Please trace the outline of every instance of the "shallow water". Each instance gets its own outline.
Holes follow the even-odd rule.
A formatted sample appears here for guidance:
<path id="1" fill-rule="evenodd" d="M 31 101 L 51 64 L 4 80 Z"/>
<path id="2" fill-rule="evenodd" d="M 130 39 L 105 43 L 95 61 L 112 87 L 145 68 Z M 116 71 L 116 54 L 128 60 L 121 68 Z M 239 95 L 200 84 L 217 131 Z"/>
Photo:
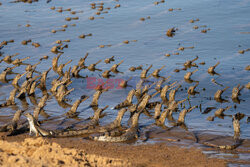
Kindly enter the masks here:
<path id="1" fill-rule="evenodd" d="M 50 52 L 51 47 L 56 45 L 54 41 L 70 39 L 69 47 L 63 50 L 64 53 L 59 60 L 60 64 L 72 59 L 72 62 L 64 69 L 77 64 L 78 60 L 88 52 L 89 56 L 86 60 L 86 66 L 115 55 L 115 62 L 108 64 L 102 62 L 96 67 L 107 71 L 113 64 L 124 60 L 118 69 L 124 73 L 115 74 L 115 79 L 127 79 L 133 75 L 133 79 L 129 83 L 130 87 L 123 89 L 113 89 L 102 94 L 99 102 L 100 107 L 111 106 L 106 111 L 107 115 L 101 120 L 101 124 L 106 124 L 115 118 L 117 111 L 111 108 L 125 99 L 128 92 L 139 81 L 140 71 L 130 72 L 128 67 L 142 65 L 146 69 L 151 63 L 153 66 L 149 73 L 158 68 L 166 66 L 159 74 L 164 77 L 171 76 L 171 82 L 178 81 L 182 86 L 183 90 L 177 92 L 176 99 L 181 100 L 187 97 L 186 88 L 194 84 L 186 83 L 183 78 L 184 74 L 188 71 L 193 71 L 196 67 L 177 73 L 173 72 L 176 68 L 181 69 L 185 61 L 193 59 L 197 56 L 200 56 L 196 62 L 199 70 L 191 78 L 200 82 L 196 90 L 201 93 L 190 97 L 190 105 L 187 101 L 186 106 L 201 105 L 203 110 L 207 107 L 217 107 L 236 106 L 224 113 L 230 115 L 240 112 L 246 115 L 241 121 L 241 138 L 250 140 L 250 129 L 246 119 L 250 114 L 249 107 L 250 97 L 249 91 L 245 88 L 241 91 L 240 104 L 232 102 L 231 97 L 232 88 L 238 84 L 244 85 L 250 81 L 249 71 L 243 70 L 250 63 L 250 51 L 240 55 L 237 51 L 249 48 L 250 34 L 240 33 L 250 31 L 249 14 L 250 16 L 250 1 L 246 0 L 238 1 L 205 0 L 171 1 L 154 5 L 154 1 L 133 0 L 119 1 L 104 0 L 104 8 L 109 7 L 108 13 L 104 13 L 99 16 L 95 15 L 96 9 L 91 9 L 90 0 L 84 1 L 77 0 L 71 1 L 64 0 L 58 1 L 52 0 L 49 4 L 42 0 L 31 4 L 25 3 L 11 3 L 7 0 L 0 5 L 0 41 L 14 39 L 15 43 L 10 43 L 0 50 L 4 54 L 0 57 L 12 54 L 21 53 L 15 58 L 31 57 L 24 62 L 35 64 L 43 55 L 49 55 L 49 60 L 43 60 L 37 68 L 38 71 L 44 71 L 48 69 L 55 54 Z M 203 115 L 198 108 L 187 114 L 186 124 L 190 131 L 197 132 L 206 132 L 215 135 L 233 136 L 232 119 L 229 115 L 221 119 L 217 118 L 212 122 L 206 120 L 207 116 L 212 116 L 215 110 Z M 87 95 L 91 97 L 78 107 L 79 117 L 82 121 L 93 115 L 93 109 L 86 107 L 90 103 L 92 94 L 96 91 L 87 88 L 87 79 L 73 79 L 70 88 L 76 88 L 68 97 L 71 104 L 82 95 Z M 68 111 L 57 104 L 56 100 L 53 98 L 48 100 L 44 111 L 51 116 L 58 116 Z M 63 116 L 53 121 L 47 122 L 44 126 L 54 129 L 60 129 L 80 120 L 66 120 Z M 9 107 L 0 109 L 0 125 L 11 119 L 15 110 Z M 214 93 L 218 90 L 227 86 L 231 87 L 221 95 L 230 102 L 224 103 L 219 103 L 213 100 Z M 1 102 L 7 98 L 12 87 L 9 83 L 0 83 Z M 142 115 L 140 119 L 140 126 L 146 126 L 155 122 L 152 118 Z M 215 71 L 221 75 L 210 76 L 206 71 L 210 66 L 215 65 L 219 60 L 220 64 Z M 100 78 L 101 72 L 91 72 L 87 70 L 82 70 L 80 75 Z M 57 7 L 70 8 L 75 11 L 84 11 L 73 15 L 66 11 L 60 13 L 56 11 Z M 37 48 L 30 45 L 21 45 L 21 41 L 30 39 L 34 42 L 38 42 L 42 45 Z M 173 38 L 165 36 L 167 29 L 173 27 L 178 28 Z M 48 75 L 47 83 L 49 88 L 52 80 L 58 76 L 52 70 Z M 51 30 L 59 30 L 65 24 L 69 25 L 65 32 L 61 31 L 51 34 Z M 27 97 L 28 105 L 26 109 L 30 112 L 35 108 Z M 84 39 L 78 38 L 79 35 L 93 33 L 93 35 Z M 65 17 L 75 17 L 79 16 L 79 20 L 65 21 Z M 187 47 L 195 46 L 194 48 L 177 51 L 180 46 Z M 1 71 L 9 65 L 2 61 L 0 65 Z M 224 86 L 222 87 L 211 82 L 212 78 Z M 23 65 L 13 71 L 19 72 L 25 69 Z M 206 25 L 206 28 L 192 29 L 195 25 L 199 26 Z M 17 99 L 18 108 L 26 108 Z M 148 16 L 151 18 L 141 22 L 140 18 Z M 35 95 L 40 98 L 43 94 L 38 90 Z M 110 47 L 98 48 L 99 45 L 113 45 Z M 125 126 L 129 117 L 128 113 L 123 122 Z M 197 18 L 201 20 L 194 23 L 188 21 Z M 202 34 L 201 29 L 212 29 Z M 114 8 L 116 4 L 121 4 L 121 8 Z M 96 17 L 94 20 L 89 20 L 90 15 Z M 123 44 L 124 40 L 129 40 L 129 44 Z M 178 119 L 178 113 L 174 113 L 174 118 Z M 179 9 L 169 12 L 168 8 Z M 56 6 L 56 10 L 50 10 L 52 6 Z M 171 57 L 165 57 L 167 53 L 171 53 Z M 152 101 L 159 100 L 157 95 Z M 205 65 L 198 65 L 205 60 Z M 15 75 L 8 75 L 9 80 Z M 166 126 L 171 124 L 166 120 Z M 31 27 L 24 27 L 29 23 Z M 179 55 L 172 54 L 179 51 Z M 147 142 L 154 142 L 153 138 Z M 24 81 L 22 77 L 20 84 Z M 104 19 L 97 18 L 104 17 Z M 131 40 L 138 40 L 133 42 Z"/>

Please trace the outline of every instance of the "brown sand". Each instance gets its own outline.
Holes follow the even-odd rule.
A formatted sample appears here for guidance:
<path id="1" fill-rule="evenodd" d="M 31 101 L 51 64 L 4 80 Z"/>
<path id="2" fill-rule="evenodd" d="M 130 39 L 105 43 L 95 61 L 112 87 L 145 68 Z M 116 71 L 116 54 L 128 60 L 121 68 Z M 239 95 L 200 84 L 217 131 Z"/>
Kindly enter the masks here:
<path id="1" fill-rule="evenodd" d="M 127 144 L 110 143 L 89 141 L 81 138 L 32 138 L 27 135 L 20 135 L 12 137 L 7 137 L 0 133 L 1 138 L 0 141 L 0 165 L 3 166 L 141 166 L 156 166 L 154 167 L 163 166 L 226 166 L 226 162 L 223 160 L 207 158 L 201 151 L 194 148 L 187 149 L 174 146 L 168 146 L 165 144 L 151 144 L 134 146 Z"/>

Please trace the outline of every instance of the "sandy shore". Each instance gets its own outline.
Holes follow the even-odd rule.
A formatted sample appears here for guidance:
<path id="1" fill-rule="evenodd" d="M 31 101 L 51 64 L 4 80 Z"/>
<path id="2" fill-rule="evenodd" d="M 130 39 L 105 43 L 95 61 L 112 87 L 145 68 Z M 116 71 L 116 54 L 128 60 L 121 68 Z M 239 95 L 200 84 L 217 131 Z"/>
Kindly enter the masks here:
<path id="1" fill-rule="evenodd" d="M 20 135 L 13 137 L 6 137 L 2 133 L 0 143 L 0 165 L 3 166 L 142 166 L 197 166 L 226 166 L 226 162 L 223 160 L 207 158 L 201 151 L 194 148 L 187 149 L 174 146 L 168 146 L 165 144 L 151 144 L 134 146 L 126 144 L 118 144 L 99 142 L 87 141 L 80 138 L 32 138 L 27 135 Z"/>

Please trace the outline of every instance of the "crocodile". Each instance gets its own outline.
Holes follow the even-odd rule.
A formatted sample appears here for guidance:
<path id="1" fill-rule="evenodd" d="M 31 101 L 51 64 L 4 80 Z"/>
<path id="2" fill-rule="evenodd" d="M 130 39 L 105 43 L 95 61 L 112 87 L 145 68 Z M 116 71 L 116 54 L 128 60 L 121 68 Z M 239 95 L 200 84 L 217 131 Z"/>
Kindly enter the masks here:
<path id="1" fill-rule="evenodd" d="M 194 95 L 200 92 L 195 91 L 195 88 L 199 85 L 199 81 L 198 80 L 194 86 L 190 86 L 187 92 L 189 95 Z"/>
<path id="2" fill-rule="evenodd" d="M 96 69 L 96 65 L 100 63 L 102 60 L 99 60 L 99 61 L 93 64 L 91 64 L 87 67 L 89 71 L 96 71 L 94 70 L 102 71 L 100 69 Z"/>
<path id="3" fill-rule="evenodd" d="M 159 72 L 166 66 L 164 65 L 159 69 L 157 69 L 153 71 L 152 76 L 157 77 L 155 78 L 159 77 Z"/>
<path id="4" fill-rule="evenodd" d="M 108 78 L 112 76 L 111 73 L 110 75 L 111 70 L 105 70 L 102 74 L 103 79 L 104 78 Z"/>
<path id="5" fill-rule="evenodd" d="M 6 78 L 8 74 L 12 73 L 12 70 L 18 66 L 14 66 L 12 67 L 8 67 L 3 70 L 0 74 L 0 81 L 6 83 L 8 82 L 7 78 Z"/>
<path id="6" fill-rule="evenodd" d="M 114 60 L 114 56 L 111 57 L 104 60 L 105 63 L 108 64 L 112 61 L 116 61 Z"/>
<path id="7" fill-rule="evenodd" d="M 12 121 L 1 127 L 0 128 L 0 132 L 6 132 L 8 131 L 12 133 L 13 132 L 17 129 L 18 123 L 22 114 L 24 111 L 22 110 L 17 110 L 13 117 Z"/>
<path id="8" fill-rule="evenodd" d="M 148 102 L 146 106 L 147 107 L 145 108 L 150 110 L 155 108 L 158 103 L 159 105 L 160 101 L 155 101 L 153 102 Z"/>
<path id="9" fill-rule="evenodd" d="M 213 75 L 214 74 L 218 74 L 214 71 L 215 69 L 220 63 L 221 62 L 217 62 L 215 65 L 208 68 L 208 73 Z"/>
<path id="10" fill-rule="evenodd" d="M 170 85 L 166 85 L 162 88 L 160 92 L 160 96 L 162 100 L 163 103 L 166 104 L 170 101 L 168 100 L 167 96 L 167 92 L 172 88 L 173 88 L 176 83 L 175 81 L 174 83 L 173 83 Z M 173 91 L 172 93 L 174 93 Z M 172 96 L 171 98 L 173 98 Z"/>
<path id="11" fill-rule="evenodd" d="M 22 99 L 24 98 L 26 93 L 30 92 L 30 86 L 36 79 L 40 77 L 40 75 L 38 75 L 25 81 L 23 83 L 21 86 L 20 91 L 18 95 L 15 97 Z"/>
<path id="12" fill-rule="evenodd" d="M 154 119 L 159 119 L 159 118 L 161 114 L 162 103 L 158 103 L 155 107 Z"/>
<path id="13" fill-rule="evenodd" d="M 131 71 L 142 70 L 142 67 L 144 66 L 140 65 L 136 67 L 133 66 L 128 69 Z"/>
<path id="14" fill-rule="evenodd" d="M 0 103 L 0 107 L 4 107 L 12 105 L 15 105 L 15 98 L 17 91 L 17 90 L 15 87 L 10 93 L 9 98 L 6 100 L 7 101 L 1 104 Z"/>
<path id="15" fill-rule="evenodd" d="M 196 65 L 192 63 L 197 60 L 198 60 L 199 57 L 197 55 L 193 60 L 189 60 L 184 63 L 184 67 L 191 68 L 191 66 L 195 66 Z"/>
<path id="16" fill-rule="evenodd" d="M 69 90 L 68 90 L 66 85 L 64 84 L 60 85 L 60 86 L 57 91 L 56 96 L 57 101 L 60 102 L 64 101 L 64 97 L 71 93 L 73 90 L 74 92 L 74 88 L 73 88 Z"/>
<path id="17" fill-rule="evenodd" d="M 140 76 L 142 79 L 148 77 L 146 76 L 148 72 L 152 67 L 152 65 L 150 65 L 147 69 L 143 69 Z"/>
<path id="18" fill-rule="evenodd" d="M 76 130 L 69 130 L 58 132 L 50 130 L 46 130 L 40 127 L 35 118 L 29 113 L 26 114 L 26 116 L 29 122 L 30 128 L 30 134 L 34 133 L 36 136 L 51 137 L 67 137 L 76 136 L 93 133 L 96 132 L 95 127 L 98 125 L 100 116 L 101 114 L 108 106 L 107 106 L 103 108 L 104 109 L 99 108 L 95 111 L 94 115 L 91 121 L 89 122 L 80 129 Z"/>
<path id="19" fill-rule="evenodd" d="M 42 97 L 39 102 L 33 113 L 34 118 L 37 120 L 38 120 L 38 117 L 40 113 L 43 109 L 46 104 L 46 102 L 48 98 L 48 96 L 46 95 Z"/>
<path id="20" fill-rule="evenodd" d="M 123 60 L 121 61 L 117 64 L 115 64 L 111 67 L 110 71 L 114 72 L 112 73 L 116 73 L 120 72 L 116 69 L 125 61 Z"/>
<path id="21" fill-rule="evenodd" d="M 73 61 L 71 60 L 70 60 L 64 64 L 60 64 L 57 68 L 56 71 L 59 75 L 60 76 L 64 76 L 63 68 L 67 65 Z"/>
<path id="22" fill-rule="evenodd" d="M 54 134 L 54 132 L 52 131 L 46 130 L 40 127 L 39 124 L 35 118 L 30 113 L 26 113 L 25 116 L 26 116 L 29 123 L 29 133 L 31 136 L 34 135 L 37 137 L 40 136 L 44 137 L 49 136 L 53 136 Z"/>
<path id="23" fill-rule="evenodd" d="M 183 109 L 179 114 L 178 121 L 177 119 L 177 124 L 184 124 L 185 120 L 186 114 L 196 108 L 198 108 L 198 106 L 194 106 L 188 109 Z"/>
<path id="24" fill-rule="evenodd" d="M 195 70 L 191 72 L 187 72 L 184 76 L 185 81 L 192 81 L 191 77 L 194 73 L 198 71 L 198 69 L 195 69 Z"/>
<path id="25" fill-rule="evenodd" d="M 58 66 L 58 61 L 62 54 L 61 52 L 60 54 L 52 59 L 52 67 L 54 72 L 57 72 Z"/>
<path id="26" fill-rule="evenodd" d="M 81 67 L 77 65 L 73 66 L 73 67 L 71 71 L 73 77 L 78 78 L 83 78 L 79 73 L 81 70 L 85 68 L 86 67 Z"/>
<path id="27" fill-rule="evenodd" d="M 97 136 L 93 138 L 94 140 L 98 141 L 117 142 L 122 142 L 138 138 L 138 131 L 139 133 L 138 126 L 138 120 L 140 115 L 144 110 L 150 98 L 155 95 L 150 95 L 146 93 L 143 96 L 136 105 L 134 105 L 130 107 L 129 108 L 131 115 L 132 115 L 130 121 L 131 121 L 131 125 L 130 128 L 126 129 L 125 131 L 121 131 L 113 134 L 120 134 L 120 136 L 112 136 L 112 133 L 105 133 L 105 135 Z"/>
<path id="28" fill-rule="evenodd" d="M 155 89 L 156 91 L 160 92 L 162 89 L 162 84 L 167 81 L 170 77 L 169 75 L 168 77 L 166 77 L 162 79 L 157 82 L 156 82 L 155 86 L 156 84 Z"/>
<path id="29" fill-rule="evenodd" d="M 245 86 L 245 88 L 250 89 L 250 82 L 248 82 Z"/>
<path id="30" fill-rule="evenodd" d="M 34 96 L 37 85 L 38 87 L 37 81 L 34 81 L 33 83 L 29 85 L 29 86 L 28 93 L 27 91 L 28 96 Z"/>
<path id="31" fill-rule="evenodd" d="M 172 112 L 176 112 L 178 108 L 178 105 L 181 104 L 187 100 L 188 99 L 183 99 L 185 100 L 177 101 L 171 101 L 168 105 L 168 109 L 170 110 L 169 115 L 170 116 L 172 116 Z"/>
<path id="32" fill-rule="evenodd" d="M 22 59 L 18 59 L 18 58 L 12 61 L 11 63 L 14 65 L 20 66 L 21 65 L 26 65 L 22 62 L 30 58 L 29 56 L 27 57 L 26 57 Z"/>
<path id="33" fill-rule="evenodd" d="M 76 112 L 76 111 L 80 104 L 89 98 L 90 97 L 84 97 L 86 98 L 76 100 L 69 111 L 64 115 L 69 116 L 67 117 L 71 118 L 75 117 L 79 115 L 79 112 Z"/>
<path id="34" fill-rule="evenodd" d="M 224 101 L 223 100 L 221 97 L 222 93 L 228 89 L 229 88 L 227 85 L 227 87 L 221 90 L 220 89 L 216 91 L 216 93 L 214 95 L 214 99 L 218 102 Z"/>
<path id="35" fill-rule="evenodd" d="M 242 141 L 238 141 L 233 144 L 231 145 L 218 145 L 206 142 L 202 142 L 202 144 L 208 146 L 220 149 L 229 150 L 234 150 L 235 149 L 242 144 Z"/>
<path id="36" fill-rule="evenodd" d="M 149 85 L 146 85 L 142 88 L 141 88 L 143 83 L 146 82 L 142 80 L 138 83 L 140 84 L 137 84 L 136 88 L 135 95 L 138 101 L 140 101 L 140 98 L 141 100 L 143 96 L 148 92 L 150 88 L 154 86 L 156 83 L 156 82 L 153 83 Z M 158 91 L 153 95 L 151 96 L 153 97 L 159 93 Z"/>
<path id="37" fill-rule="evenodd" d="M 141 113 L 141 111 L 137 112 L 136 111 L 132 117 L 132 124 L 130 128 L 126 129 L 124 133 L 122 135 L 118 136 L 112 136 L 108 134 L 100 136 L 97 136 L 93 138 L 96 141 L 113 142 L 123 142 L 135 139 L 139 138 L 138 137 L 139 132 L 138 127 L 138 120 Z"/>
<path id="38" fill-rule="evenodd" d="M 101 90 L 98 90 L 94 93 L 92 101 L 90 105 L 91 106 L 98 106 L 98 101 L 100 97 L 103 92 L 107 91 L 107 89 L 102 89 L 102 88 L 101 86 Z"/>
<path id="39" fill-rule="evenodd" d="M 169 101 L 167 102 L 172 103 L 170 102 L 175 101 L 175 97 L 176 93 L 181 86 L 182 85 L 178 85 L 176 89 L 172 89 L 169 93 Z"/>
<path id="40" fill-rule="evenodd" d="M 57 88 L 61 85 L 65 84 L 68 85 L 72 83 L 73 82 L 68 79 L 69 80 L 62 80 L 64 81 L 60 80 L 60 76 L 59 78 L 53 80 L 51 83 L 52 86 L 50 90 L 53 94 L 56 94 L 57 90 Z"/>
<path id="41" fill-rule="evenodd" d="M 127 99 L 126 97 L 125 101 L 122 102 L 114 107 L 114 109 L 119 109 L 125 107 L 131 106 L 132 105 L 132 101 L 134 94 L 135 96 L 135 91 L 133 88 L 128 94 Z"/>
<path id="42" fill-rule="evenodd" d="M 25 71 L 30 71 L 35 68 L 38 67 L 36 66 L 40 64 L 40 62 L 39 62 L 33 65 L 30 64 L 26 66 Z M 41 73 L 36 71 L 35 71 L 37 73 Z"/>
<path id="43" fill-rule="evenodd" d="M 94 139 L 94 138 L 96 135 L 101 136 L 103 135 L 103 133 L 107 135 L 107 134 L 111 136 L 117 135 L 122 133 L 121 129 L 122 129 L 121 125 L 121 121 L 124 115 L 127 110 L 128 109 L 123 108 L 121 109 L 120 109 L 116 118 L 114 121 L 108 124 L 103 126 L 97 127 L 94 129 L 95 133 L 94 131 L 94 136 L 90 136 L 90 139 Z M 96 134 L 97 133 L 99 134 Z"/>
<path id="44" fill-rule="evenodd" d="M 240 89 L 240 84 L 237 85 L 237 86 L 233 88 L 232 92 L 232 96 L 231 97 L 233 101 L 238 100 L 238 96 L 240 95 L 240 91 L 245 87 L 243 85 Z"/>
<path id="45" fill-rule="evenodd" d="M 161 114 L 157 114 L 157 112 L 155 116 L 155 121 L 156 125 L 160 126 L 164 125 L 165 121 L 166 118 L 170 111 L 169 109 L 165 109 Z"/>
<path id="46" fill-rule="evenodd" d="M 232 107 L 230 106 L 229 106 L 225 108 L 219 108 L 219 109 L 215 111 L 214 115 L 218 117 L 223 116 L 224 116 L 224 112 Z"/>
<path id="47" fill-rule="evenodd" d="M 24 74 L 17 74 L 14 78 L 12 82 L 12 85 L 19 90 L 20 89 L 20 85 L 19 87 L 18 82 L 27 72 L 22 73 Z"/>
<path id="48" fill-rule="evenodd" d="M 35 66 L 35 68 L 30 70 L 31 71 L 25 71 L 27 72 L 26 76 L 26 80 L 30 79 L 31 77 L 32 79 L 33 74 L 36 70 L 35 71 L 36 68 Z"/>
<path id="49" fill-rule="evenodd" d="M 80 58 L 80 60 L 78 62 L 78 66 L 81 68 L 86 68 L 85 65 L 85 61 L 89 54 L 90 53 L 86 53 L 85 57 L 84 58 Z"/>
<path id="50" fill-rule="evenodd" d="M 235 114 L 233 117 L 232 122 L 233 122 L 234 134 L 234 139 L 238 140 L 240 136 L 240 118 L 236 117 L 239 115 Z"/>
<path id="51" fill-rule="evenodd" d="M 96 129 L 95 129 L 99 123 L 99 120 L 100 116 L 104 110 L 105 110 L 109 107 L 108 105 L 103 108 L 98 108 L 95 112 L 93 117 L 90 122 L 89 122 L 80 128 L 81 129 L 75 130 L 68 130 L 60 132 L 54 132 L 53 136 L 51 137 L 66 137 L 77 136 L 86 134 L 90 134 L 96 132 Z"/>
<path id="52" fill-rule="evenodd" d="M 131 76 L 130 78 L 126 80 L 122 80 L 119 85 L 119 87 L 124 88 L 125 88 L 129 85 L 127 84 L 128 82 L 129 81 L 133 78 Z"/>
<path id="53" fill-rule="evenodd" d="M 17 54 L 9 55 L 6 56 L 1 60 L 8 64 L 11 64 L 13 60 L 11 59 L 14 57 L 18 55 L 19 55 L 19 53 L 15 53 Z"/>
<path id="54" fill-rule="evenodd" d="M 46 79 L 48 74 L 52 68 L 47 69 L 49 70 L 43 72 L 41 76 L 39 87 L 41 90 L 46 90 Z"/>
<path id="55" fill-rule="evenodd" d="M 241 145 L 244 140 L 241 140 L 240 137 L 240 121 L 239 123 L 240 117 L 239 119 L 237 114 L 236 113 L 233 117 L 232 121 L 234 130 L 234 134 L 233 138 L 234 136 L 235 143 L 231 145 L 218 145 L 206 142 L 201 143 L 204 144 L 204 145 L 220 149 L 232 150 L 235 149 Z"/>

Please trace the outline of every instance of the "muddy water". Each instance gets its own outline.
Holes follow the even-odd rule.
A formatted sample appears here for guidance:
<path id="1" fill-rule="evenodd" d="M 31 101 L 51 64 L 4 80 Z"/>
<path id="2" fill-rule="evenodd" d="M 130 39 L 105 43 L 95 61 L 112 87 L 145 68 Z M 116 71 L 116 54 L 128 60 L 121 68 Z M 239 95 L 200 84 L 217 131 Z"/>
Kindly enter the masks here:
<path id="1" fill-rule="evenodd" d="M 186 125 L 189 131 L 183 134 L 191 132 L 197 134 L 205 133 L 208 137 L 212 135 L 227 136 L 224 140 L 230 141 L 233 135 L 232 120 L 231 115 L 241 112 L 246 115 L 241 121 L 241 138 L 250 139 L 250 128 L 246 118 L 250 116 L 249 107 L 250 98 L 249 91 L 245 87 L 241 92 L 240 103 L 235 103 L 230 99 L 232 88 L 238 84 L 244 85 L 250 81 L 249 71 L 243 70 L 250 63 L 250 52 L 238 53 L 238 51 L 248 49 L 249 45 L 250 34 L 246 33 L 250 31 L 249 17 L 250 11 L 250 1 L 246 0 L 229 2 L 216 0 L 208 1 L 198 1 L 194 0 L 182 1 L 169 1 L 155 5 L 153 1 L 134 0 L 122 1 L 104 1 L 104 8 L 110 7 L 110 10 L 104 9 L 107 13 L 96 15 L 97 9 L 91 9 L 90 1 L 82 1 L 78 0 L 70 1 L 58 1 L 52 0 L 49 4 L 41 0 L 32 4 L 24 3 L 10 3 L 11 1 L 5 0 L 0 7 L 0 41 L 14 39 L 15 43 L 10 43 L 1 49 L 2 57 L 18 53 L 17 58 L 31 57 L 24 62 L 34 64 L 43 56 L 48 55 L 50 59 L 42 61 L 36 70 L 41 71 L 47 70 L 51 66 L 52 58 L 57 55 L 50 52 L 51 47 L 56 46 L 55 41 L 70 39 L 68 47 L 63 50 L 64 54 L 60 58 L 59 63 L 64 63 L 72 59 L 72 62 L 64 69 L 77 64 L 78 60 L 88 52 L 89 56 L 86 60 L 86 66 L 115 55 L 115 62 L 110 64 L 100 63 L 96 67 L 107 71 L 113 64 L 125 60 L 118 68 L 122 73 L 115 74 L 114 79 L 127 79 L 133 75 L 133 79 L 129 83 L 130 87 L 123 89 L 112 89 L 102 94 L 99 102 L 100 107 L 111 106 L 106 111 L 107 115 L 101 120 L 101 124 L 106 124 L 115 118 L 117 111 L 112 109 L 116 104 L 124 100 L 131 87 L 134 87 L 139 80 L 140 70 L 134 72 L 128 71 L 129 67 L 141 65 L 146 68 L 153 63 L 153 68 L 148 72 L 150 73 L 155 69 L 166 66 L 159 74 L 164 77 L 171 76 L 171 82 L 178 81 L 182 86 L 182 90 L 177 93 L 176 98 L 180 100 L 187 97 L 186 88 L 196 83 L 186 83 L 183 78 L 184 74 L 188 71 L 194 71 L 195 67 L 175 74 L 174 70 L 183 68 L 183 63 L 198 56 L 196 63 L 199 67 L 197 72 L 192 76 L 193 80 L 201 82 L 196 89 L 200 93 L 190 97 L 190 101 L 185 104 L 187 106 L 200 105 L 203 112 L 206 107 L 219 107 L 233 106 L 230 110 L 226 111 L 223 119 L 217 118 L 212 122 L 205 120 L 209 116 L 213 116 L 215 109 L 207 114 L 201 114 L 200 109 L 196 109 L 186 115 Z M 62 115 L 69 110 L 58 105 L 56 99 L 50 98 L 44 110 L 48 115 L 41 115 L 41 120 L 48 116 L 60 116 L 56 119 L 45 123 L 45 127 L 53 129 L 61 129 L 73 123 L 84 123 L 93 113 L 93 109 L 86 107 L 90 104 L 91 98 L 79 106 L 78 111 L 80 111 L 79 119 L 66 119 Z M 69 86 L 76 89 L 68 97 L 71 104 L 82 95 L 92 96 L 95 91 L 87 88 L 87 79 L 72 79 L 73 83 Z M 10 120 L 16 110 L 14 107 L 0 108 L 0 126 Z M 9 83 L 0 83 L 1 103 L 7 98 L 12 87 Z M 231 87 L 221 95 L 229 102 L 219 103 L 212 99 L 217 89 L 222 89 L 227 86 Z M 156 142 L 165 140 L 170 134 L 158 133 L 152 135 L 147 142 Z M 28 106 L 17 100 L 17 107 L 32 112 L 35 105 L 27 98 Z M 83 70 L 79 73 L 83 76 L 100 78 L 101 72 L 91 72 L 87 70 Z M 142 114 L 140 121 L 142 127 L 153 124 L 154 120 Z M 214 65 L 220 60 L 220 64 L 215 70 L 219 75 L 210 76 L 206 71 L 210 66 Z M 30 44 L 21 46 L 21 41 L 31 39 L 34 42 L 39 42 L 41 46 L 36 48 Z M 178 27 L 174 37 L 165 36 L 167 28 Z M 52 80 L 58 76 L 52 71 L 48 75 L 48 89 Z M 73 15 L 69 11 L 57 12 L 59 6 L 65 9 L 69 8 L 77 13 Z M 223 153 L 207 151 L 209 155 L 223 156 Z M 64 31 L 50 32 L 54 30 L 60 30 L 65 23 L 69 26 Z M 79 17 L 78 20 L 65 21 L 65 17 Z M 0 65 L 1 71 L 9 65 L 2 61 Z M 22 72 L 26 66 L 20 66 L 13 71 Z M 250 160 L 248 155 L 246 159 L 243 154 L 239 154 L 238 159 Z M 93 34 L 83 39 L 78 37 L 80 34 Z M 194 47 L 193 49 L 187 48 L 181 52 L 178 47 Z M 36 95 L 38 100 L 43 94 L 37 90 Z M 212 83 L 210 79 L 214 79 L 223 86 Z M 125 126 L 129 117 L 128 113 L 123 122 Z M 244 145 L 249 155 L 249 143 Z M 161 100 L 157 95 L 152 101 Z M 190 24 L 191 19 L 200 19 Z M 166 121 L 166 126 L 171 126 L 171 122 Z M 124 40 L 129 40 L 129 44 L 123 44 Z M 174 113 L 174 118 L 178 119 L 178 113 Z M 207 33 L 200 32 L 207 28 Z M 8 75 L 9 80 L 15 75 Z M 204 61 L 206 65 L 198 65 Z M 50 10 L 54 5 L 56 10 Z M 170 58 L 164 55 L 170 53 Z M 91 16 L 96 18 L 90 21 Z M 101 44 L 106 46 L 100 49 Z M 114 8 L 119 3 L 120 7 Z M 141 21 L 142 16 L 146 21 Z M 31 27 L 25 27 L 28 23 Z M 193 29 L 196 25 L 199 29 Z M 177 51 L 180 55 L 174 55 Z M 20 84 L 24 81 L 22 77 Z M 169 11 L 172 7 L 174 11 Z M 151 78 L 152 81 L 158 80 Z M 153 114 L 153 110 L 149 111 Z"/>

